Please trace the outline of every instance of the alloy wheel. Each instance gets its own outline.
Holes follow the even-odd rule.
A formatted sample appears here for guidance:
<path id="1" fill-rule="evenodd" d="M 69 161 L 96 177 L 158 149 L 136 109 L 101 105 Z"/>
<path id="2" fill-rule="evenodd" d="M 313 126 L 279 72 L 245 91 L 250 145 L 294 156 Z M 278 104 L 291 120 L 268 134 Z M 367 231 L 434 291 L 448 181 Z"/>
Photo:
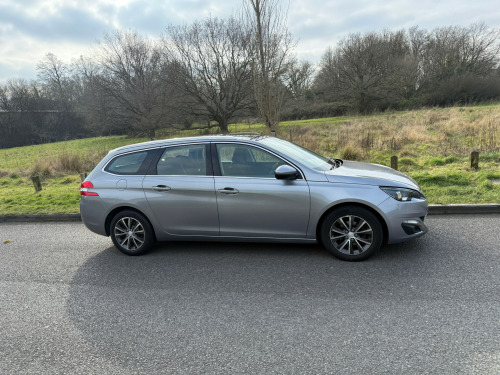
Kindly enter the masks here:
<path id="1" fill-rule="evenodd" d="M 145 240 L 145 231 L 143 226 L 140 221 L 134 218 L 130 217 L 122 217 L 116 224 L 114 228 L 114 235 L 116 239 L 120 246 L 127 250 L 138 250 L 144 244 Z"/>
<path id="2" fill-rule="evenodd" d="M 373 242 L 374 238 L 373 230 L 366 220 L 356 215 L 347 215 L 338 218 L 331 226 L 329 235 L 331 243 L 337 251 L 347 255 L 359 255 L 369 249 Z"/>

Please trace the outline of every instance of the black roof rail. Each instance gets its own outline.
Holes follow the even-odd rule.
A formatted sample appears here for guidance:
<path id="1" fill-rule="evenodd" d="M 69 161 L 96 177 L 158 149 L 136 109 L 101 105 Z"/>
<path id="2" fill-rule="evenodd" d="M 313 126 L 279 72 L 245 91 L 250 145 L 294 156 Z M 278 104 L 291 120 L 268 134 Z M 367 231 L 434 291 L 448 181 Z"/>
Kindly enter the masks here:
<path id="1" fill-rule="evenodd" d="M 238 132 L 234 133 L 230 133 L 227 135 L 234 135 L 251 136 L 260 136 L 263 134 L 256 132 Z"/>

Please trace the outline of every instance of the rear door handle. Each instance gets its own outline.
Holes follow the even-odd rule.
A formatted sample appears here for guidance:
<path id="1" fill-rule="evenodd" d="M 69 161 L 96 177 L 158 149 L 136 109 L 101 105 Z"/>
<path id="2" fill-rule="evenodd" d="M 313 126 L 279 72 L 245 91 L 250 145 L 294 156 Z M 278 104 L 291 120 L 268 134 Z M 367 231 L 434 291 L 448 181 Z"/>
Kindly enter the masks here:
<path id="1" fill-rule="evenodd" d="M 227 187 L 226 187 L 222 189 L 217 190 L 219 191 L 219 193 L 226 195 L 235 195 L 239 193 L 239 190 L 233 188 Z"/>
<path id="2" fill-rule="evenodd" d="M 171 190 L 171 188 L 165 185 L 155 185 L 157 186 L 153 186 L 152 189 L 156 191 L 163 192 Z"/>

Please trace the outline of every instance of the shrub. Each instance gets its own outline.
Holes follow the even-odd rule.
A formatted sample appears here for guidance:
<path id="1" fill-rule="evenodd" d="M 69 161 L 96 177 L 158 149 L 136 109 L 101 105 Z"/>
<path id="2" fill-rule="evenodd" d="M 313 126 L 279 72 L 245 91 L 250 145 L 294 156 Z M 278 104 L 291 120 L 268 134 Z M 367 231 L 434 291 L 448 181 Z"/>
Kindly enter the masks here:
<path id="1" fill-rule="evenodd" d="M 53 167 L 52 166 L 48 160 L 37 160 L 30 170 L 29 173 L 30 176 L 38 176 L 41 178 L 46 178 L 51 177 L 54 173 Z"/>
<path id="2" fill-rule="evenodd" d="M 343 159 L 357 161 L 355 160 L 360 160 L 362 157 L 362 153 L 359 149 L 354 147 L 350 145 L 347 145 L 347 146 L 343 148 L 339 156 Z"/>
<path id="3" fill-rule="evenodd" d="M 70 154 L 65 152 L 58 157 L 58 164 L 59 169 L 65 172 L 72 173 L 78 173 L 84 171 L 84 162 L 83 158 L 79 155 L 75 154 Z"/>

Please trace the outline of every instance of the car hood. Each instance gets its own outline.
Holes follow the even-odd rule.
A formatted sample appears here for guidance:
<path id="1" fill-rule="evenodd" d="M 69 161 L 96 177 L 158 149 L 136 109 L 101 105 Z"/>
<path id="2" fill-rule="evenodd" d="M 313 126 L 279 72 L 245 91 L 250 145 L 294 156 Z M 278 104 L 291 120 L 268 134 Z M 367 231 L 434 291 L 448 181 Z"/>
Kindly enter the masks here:
<path id="1" fill-rule="evenodd" d="M 418 184 L 408 176 L 391 168 L 381 165 L 368 163 L 348 161 L 343 161 L 343 165 L 332 170 L 324 172 L 329 182 L 338 183 L 351 183 L 387 186 L 409 187 L 415 189 L 420 190 Z"/>

